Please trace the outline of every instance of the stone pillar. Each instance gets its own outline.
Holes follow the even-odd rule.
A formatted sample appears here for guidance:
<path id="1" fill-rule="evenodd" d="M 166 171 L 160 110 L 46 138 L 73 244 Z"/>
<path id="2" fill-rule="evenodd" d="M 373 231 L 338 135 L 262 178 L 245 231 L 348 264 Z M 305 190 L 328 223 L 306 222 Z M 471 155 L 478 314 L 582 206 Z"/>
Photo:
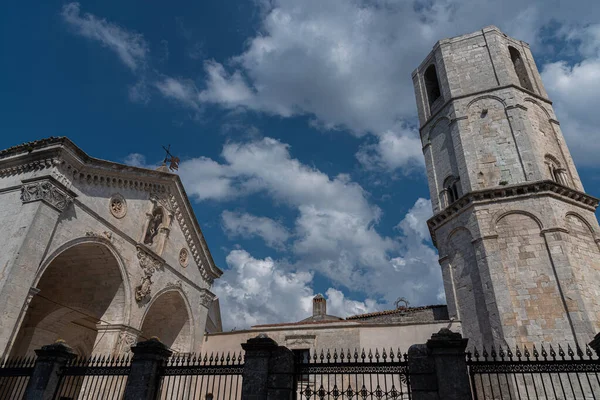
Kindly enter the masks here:
<path id="1" fill-rule="evenodd" d="M 246 400 L 291 400 L 294 389 L 294 357 L 292 351 L 279 345 L 265 334 L 261 334 L 256 337 L 249 340 L 241 345 L 245 352 L 245 362 L 243 374 L 242 393 L 242 398 Z"/>
<path id="2" fill-rule="evenodd" d="M 32 375 L 29 381 L 24 397 L 25 400 L 48 400 L 52 399 L 59 383 L 59 370 L 64 367 L 68 361 L 75 357 L 70 347 L 61 341 L 57 341 L 56 343 L 44 346 L 41 349 L 35 350 L 37 357 Z"/>
<path id="3" fill-rule="evenodd" d="M 132 360 L 130 373 L 126 385 L 123 400 L 153 400 L 155 399 L 160 381 L 159 369 L 172 354 L 168 347 L 162 343 L 156 338 L 152 338 L 146 341 L 140 342 L 131 348 L 134 355 Z"/>
<path id="4" fill-rule="evenodd" d="M 426 344 L 419 344 L 411 346 L 408 353 L 409 370 L 412 394 L 413 400 L 471 400 L 472 396 L 465 356 L 465 350 L 469 339 L 463 339 L 461 335 L 445 328 L 440 330 L 437 334 L 433 334 Z"/>
<path id="5" fill-rule="evenodd" d="M 98 324 L 96 327 L 98 333 L 94 347 L 93 355 L 105 355 L 109 354 L 119 356 L 131 353 L 131 347 L 135 345 L 140 334 L 140 331 L 130 326 L 119 324 Z"/>

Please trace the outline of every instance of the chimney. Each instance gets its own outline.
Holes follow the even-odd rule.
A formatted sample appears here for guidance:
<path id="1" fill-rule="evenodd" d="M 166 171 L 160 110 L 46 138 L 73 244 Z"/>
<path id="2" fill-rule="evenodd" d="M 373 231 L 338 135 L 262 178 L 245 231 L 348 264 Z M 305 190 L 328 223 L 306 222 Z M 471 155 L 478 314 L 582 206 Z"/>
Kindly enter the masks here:
<path id="1" fill-rule="evenodd" d="M 326 300 L 321 294 L 317 294 L 313 299 L 313 317 L 325 316 L 326 314 Z"/>

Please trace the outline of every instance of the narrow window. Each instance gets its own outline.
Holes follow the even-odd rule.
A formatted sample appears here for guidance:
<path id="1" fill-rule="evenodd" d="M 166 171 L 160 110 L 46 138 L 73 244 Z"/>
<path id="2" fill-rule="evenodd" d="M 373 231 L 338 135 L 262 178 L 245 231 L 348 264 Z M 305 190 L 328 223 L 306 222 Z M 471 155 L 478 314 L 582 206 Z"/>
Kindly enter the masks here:
<path id="1" fill-rule="evenodd" d="M 566 170 L 560 166 L 560 164 L 554 156 L 547 155 L 545 158 L 545 163 L 547 167 L 550 178 L 557 183 L 565 186 L 569 186 L 568 181 Z"/>
<path id="2" fill-rule="evenodd" d="M 444 191 L 443 189 L 444 197 L 444 207 L 448 206 L 457 200 L 460 196 L 459 188 L 458 187 L 459 179 L 453 176 L 449 176 L 444 182 Z"/>
<path id="3" fill-rule="evenodd" d="M 533 92 L 533 88 L 527 72 L 525 64 L 519 52 L 515 47 L 509 46 L 509 51 L 510 55 L 514 68 L 519 80 L 521 86 L 526 89 Z"/>
<path id="4" fill-rule="evenodd" d="M 426 70 L 424 74 L 424 79 L 429 103 L 430 107 L 437 99 L 441 97 L 441 93 L 438 79 L 436 69 L 434 65 L 430 65 Z"/>

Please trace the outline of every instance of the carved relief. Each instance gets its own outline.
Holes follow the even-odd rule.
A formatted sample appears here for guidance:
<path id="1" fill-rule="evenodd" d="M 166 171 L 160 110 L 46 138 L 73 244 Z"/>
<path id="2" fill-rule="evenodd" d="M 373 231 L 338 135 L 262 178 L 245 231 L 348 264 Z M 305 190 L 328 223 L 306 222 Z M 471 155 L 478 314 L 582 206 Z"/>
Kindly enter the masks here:
<path id="1" fill-rule="evenodd" d="M 167 288 L 182 288 L 182 284 L 181 280 L 178 280 L 174 282 L 168 282 L 166 285 Z"/>
<path id="2" fill-rule="evenodd" d="M 137 246 L 137 255 L 140 265 L 143 270 L 144 275 L 141 279 L 140 284 L 135 289 L 135 297 L 137 302 L 140 302 L 150 296 L 152 282 L 151 278 L 156 271 L 161 268 L 163 264 L 161 260 L 157 259 L 147 252 L 142 249 L 144 248 Z"/>
<path id="3" fill-rule="evenodd" d="M 126 354 L 126 355 L 131 353 L 131 347 L 137 344 L 137 335 L 130 332 L 123 331 L 122 333 L 121 331 L 117 340 L 117 345 L 116 347 L 118 354 Z"/>
<path id="4" fill-rule="evenodd" d="M 85 237 L 93 237 L 102 238 L 110 240 L 112 240 L 112 233 L 109 231 L 104 231 L 102 234 L 96 233 L 92 231 L 87 231 L 85 235 L 87 236 Z"/>
<path id="5" fill-rule="evenodd" d="M 187 267 L 189 263 L 189 253 L 186 248 L 182 248 L 179 254 L 179 262 L 182 267 Z"/>
<path id="6" fill-rule="evenodd" d="M 142 277 L 140 285 L 137 286 L 135 292 L 135 297 L 137 302 L 141 302 L 143 300 L 151 294 L 151 287 L 152 283 L 151 278 L 152 274 L 146 272 L 145 276 Z"/>
<path id="7" fill-rule="evenodd" d="M 21 199 L 23 203 L 27 203 L 41 200 L 60 211 L 64 211 L 73 201 L 72 197 L 57 187 L 54 183 L 49 180 L 41 180 L 36 182 L 26 183 L 21 187 Z"/>
<path id="8" fill-rule="evenodd" d="M 202 291 L 200 294 L 200 304 L 208 309 L 212 303 L 212 302 L 216 296 L 212 293 L 206 289 L 202 289 Z"/>
<path id="9" fill-rule="evenodd" d="M 112 215 L 116 218 L 121 219 L 126 215 L 127 211 L 127 205 L 125 199 L 122 195 L 118 194 L 114 194 L 110 199 L 109 204 L 109 209 Z"/>

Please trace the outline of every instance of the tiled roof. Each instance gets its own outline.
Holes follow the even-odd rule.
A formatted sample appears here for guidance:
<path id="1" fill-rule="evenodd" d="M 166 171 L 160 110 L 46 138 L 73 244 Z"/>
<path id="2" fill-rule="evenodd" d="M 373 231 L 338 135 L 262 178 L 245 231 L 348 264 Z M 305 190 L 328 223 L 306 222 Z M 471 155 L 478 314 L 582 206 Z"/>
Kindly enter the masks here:
<path id="1" fill-rule="evenodd" d="M 379 316 L 395 314 L 400 313 L 409 313 L 417 311 L 422 310 L 441 307 L 448 307 L 445 305 L 426 305 L 428 306 L 412 307 L 407 308 L 405 307 L 401 307 L 397 309 L 381 311 L 351 316 L 346 318 L 346 320 L 352 320 L 361 319 Z"/>

